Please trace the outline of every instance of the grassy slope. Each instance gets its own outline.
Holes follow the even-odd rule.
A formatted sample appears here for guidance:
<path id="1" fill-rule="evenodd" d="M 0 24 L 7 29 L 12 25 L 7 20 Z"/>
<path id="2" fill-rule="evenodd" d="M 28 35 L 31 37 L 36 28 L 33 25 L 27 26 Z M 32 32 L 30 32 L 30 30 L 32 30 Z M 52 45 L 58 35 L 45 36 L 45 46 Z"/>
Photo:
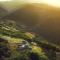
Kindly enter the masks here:
<path id="1" fill-rule="evenodd" d="M 9 44 L 10 44 L 10 48 L 12 53 L 12 55 L 10 59 L 17 58 L 20 54 L 18 50 L 17 49 L 18 46 L 17 43 L 23 43 L 21 42 L 25 40 L 22 38 L 20 38 L 12 37 L 0 34 L 0 38 L 2 38 L 8 40 Z M 29 43 L 30 44 L 32 48 L 32 52 L 36 53 L 42 57 L 42 56 L 47 58 L 48 57 L 44 55 L 45 53 L 43 51 L 43 49 L 36 45 L 37 46 L 33 45 L 32 45 Z M 9 58 L 8 57 L 8 59 L 9 59 Z"/>
<path id="2" fill-rule="evenodd" d="M 15 20 L 18 24 L 22 23 L 26 25 L 27 27 L 28 25 L 28 27 L 27 31 L 30 27 L 31 30 L 39 34 L 45 38 L 52 42 L 55 42 L 57 45 L 59 43 L 60 45 L 59 39 L 60 41 L 60 9 L 52 7 L 47 5 L 39 4 L 29 4 L 27 5 L 23 5 L 25 6 L 17 10 L 11 14 L 4 18 Z"/>
<path id="3" fill-rule="evenodd" d="M 13 28 L 15 25 L 13 25 L 13 27 L 10 26 L 10 25 L 6 25 L 4 24 L 0 26 L 0 38 L 7 40 L 9 42 L 10 48 L 11 49 L 11 53 L 13 54 L 11 55 L 11 59 L 16 58 L 16 57 L 21 56 L 22 53 L 21 51 L 18 51 L 18 42 L 19 44 L 22 43 L 22 41 L 27 41 L 30 47 L 31 46 L 32 50 L 31 50 L 33 53 L 37 53 L 39 56 L 47 59 L 47 56 L 45 54 L 44 50 L 42 49 L 42 47 L 39 45 L 42 44 L 44 47 L 45 45 L 47 46 L 48 45 L 49 46 L 49 44 L 54 47 L 55 46 L 56 49 L 56 45 L 53 46 L 52 44 L 48 43 L 48 42 L 40 41 L 40 39 L 37 39 L 38 37 L 35 36 L 35 34 L 32 34 L 30 32 L 22 32 L 22 31 L 16 29 L 16 28 Z M 33 44 L 28 41 L 28 40 L 31 40 L 33 42 Z M 26 50 L 26 53 L 28 50 Z M 18 37 L 18 36 L 20 36 Z M 12 28 L 12 29 L 11 28 Z M 35 38 L 35 39 L 34 38 Z M 53 48 L 52 48 L 53 49 Z M 59 49 L 59 48 L 58 48 Z M 25 54 L 25 53 L 24 54 Z"/>

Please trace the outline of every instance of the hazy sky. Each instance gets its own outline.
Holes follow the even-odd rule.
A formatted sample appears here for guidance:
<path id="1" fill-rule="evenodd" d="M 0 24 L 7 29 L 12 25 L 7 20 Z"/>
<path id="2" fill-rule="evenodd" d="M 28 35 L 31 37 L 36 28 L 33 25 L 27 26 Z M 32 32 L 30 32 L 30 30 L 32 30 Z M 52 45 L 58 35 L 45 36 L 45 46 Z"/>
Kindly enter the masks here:
<path id="1" fill-rule="evenodd" d="M 18 1 L 26 3 L 26 2 L 31 3 L 43 3 L 48 4 L 54 6 L 60 7 L 60 0 L 0 0 L 1 1 Z"/>
<path id="2" fill-rule="evenodd" d="M 60 9 L 60 0 L 0 0 L 0 1 L 4 7 L 9 8 L 7 9 L 11 8 L 11 10 L 14 6 L 14 8 L 19 6 L 23 3 L 42 3 L 50 5 L 55 7 L 59 7 Z"/>
<path id="3" fill-rule="evenodd" d="M 60 7 L 60 0 L 26 0 L 27 1 L 33 3 L 43 3 L 48 4 L 53 6 Z M 22 0 L 24 1 L 26 1 L 24 0 Z"/>
<path id="4" fill-rule="evenodd" d="M 3 1 L 7 2 L 6 1 L 10 2 L 11 1 L 17 1 L 21 3 L 23 2 L 24 3 L 41 3 L 48 4 L 53 6 L 60 7 L 60 0 L 0 0 L 2 2 Z"/>

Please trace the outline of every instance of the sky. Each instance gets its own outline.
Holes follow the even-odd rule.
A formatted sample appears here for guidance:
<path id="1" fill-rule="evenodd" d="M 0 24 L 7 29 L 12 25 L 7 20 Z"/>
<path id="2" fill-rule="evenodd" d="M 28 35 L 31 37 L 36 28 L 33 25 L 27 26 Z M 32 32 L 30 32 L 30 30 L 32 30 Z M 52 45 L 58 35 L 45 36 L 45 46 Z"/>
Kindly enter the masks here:
<path id="1" fill-rule="evenodd" d="M 17 1 L 23 3 L 21 2 L 26 3 L 41 3 L 48 4 L 52 6 L 60 7 L 60 0 L 0 0 L 0 2 L 4 2 L 9 1 L 7 2 L 13 1 Z"/>
<path id="2" fill-rule="evenodd" d="M 0 0 L 0 2 L 4 2 L 9 1 L 7 2 L 13 1 L 17 1 L 23 3 L 21 2 L 26 3 L 41 3 L 48 4 L 53 6 L 60 7 L 60 0 Z"/>
<path id="3" fill-rule="evenodd" d="M 14 8 L 19 6 L 23 3 L 41 3 L 50 5 L 56 7 L 60 8 L 60 0 L 0 0 L 0 1 L 4 7 L 9 8 L 7 9 L 14 7 Z"/>

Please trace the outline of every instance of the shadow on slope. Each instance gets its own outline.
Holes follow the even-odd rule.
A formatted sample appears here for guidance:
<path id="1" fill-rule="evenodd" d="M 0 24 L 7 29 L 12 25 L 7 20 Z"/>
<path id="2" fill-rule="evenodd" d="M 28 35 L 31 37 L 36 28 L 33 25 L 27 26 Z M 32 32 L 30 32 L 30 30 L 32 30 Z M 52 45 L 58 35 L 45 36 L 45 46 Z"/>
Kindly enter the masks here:
<path id="1" fill-rule="evenodd" d="M 2 19 L 8 19 L 15 20 L 18 24 L 22 24 L 27 26 L 27 30 L 36 32 L 37 33 L 44 37 L 46 39 L 47 39 L 52 42 L 59 43 L 60 44 L 59 42 L 60 38 L 60 9 L 55 8 L 47 5 L 39 4 L 28 4 L 23 7 L 19 9 L 7 16 Z"/>

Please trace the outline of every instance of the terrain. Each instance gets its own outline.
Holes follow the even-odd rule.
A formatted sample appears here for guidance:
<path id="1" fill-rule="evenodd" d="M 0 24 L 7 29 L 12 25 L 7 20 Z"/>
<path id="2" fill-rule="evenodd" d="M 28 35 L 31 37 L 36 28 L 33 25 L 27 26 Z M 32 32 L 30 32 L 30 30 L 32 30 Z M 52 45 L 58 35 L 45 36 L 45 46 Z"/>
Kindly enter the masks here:
<path id="1" fill-rule="evenodd" d="M 36 59 L 41 60 L 47 60 L 51 59 L 52 60 L 56 59 L 55 55 L 57 51 L 58 53 L 60 50 L 60 46 L 57 45 L 49 42 L 45 40 L 44 40 L 38 35 L 33 32 L 33 33 L 26 31 L 23 29 L 22 30 L 20 26 L 19 29 L 17 25 L 14 21 L 8 20 L 3 20 L 5 21 L 1 21 L 0 24 L 0 59 L 3 60 L 38 60 Z M 50 53 L 50 54 L 47 53 L 51 52 Z"/>
<path id="2" fill-rule="evenodd" d="M 26 4 L 22 6 L 15 10 L 13 9 L 15 11 L 12 11 L 8 12 L 7 10 L 2 7 L 0 9 L 0 60 L 55 60 L 56 58 L 56 53 L 59 53 L 60 51 L 60 9 L 58 8 L 57 8 L 43 4 Z"/>
<path id="3" fill-rule="evenodd" d="M 15 21 L 19 24 L 23 24 L 21 25 L 26 26 L 27 30 L 32 31 L 36 33 L 41 35 L 42 37 L 51 42 L 53 42 L 57 44 L 60 44 L 59 40 L 60 42 L 60 9 L 58 8 L 52 7 L 48 5 L 40 4 L 25 4 L 23 7 L 19 8 L 15 11 L 8 15 L 3 18 L 4 19 L 10 19 Z"/>

